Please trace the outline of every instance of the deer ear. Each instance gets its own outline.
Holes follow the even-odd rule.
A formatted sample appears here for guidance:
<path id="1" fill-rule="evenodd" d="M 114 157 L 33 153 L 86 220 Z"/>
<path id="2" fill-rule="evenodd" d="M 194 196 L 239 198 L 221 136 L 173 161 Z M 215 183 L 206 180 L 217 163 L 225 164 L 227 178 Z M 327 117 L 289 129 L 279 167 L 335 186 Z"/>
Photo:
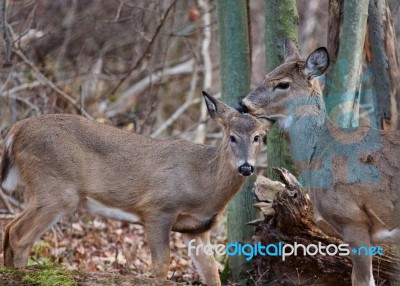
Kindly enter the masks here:
<path id="1" fill-rule="evenodd" d="M 330 62 L 329 55 L 327 49 L 324 47 L 320 47 L 311 53 L 308 57 L 306 61 L 306 63 L 304 71 L 306 74 L 309 80 L 310 80 L 321 75 L 326 71 L 329 66 Z"/>
<path id="2" fill-rule="evenodd" d="M 271 127 L 272 127 L 273 123 L 273 122 L 265 118 L 264 118 L 260 117 L 262 118 L 257 118 L 261 124 L 261 127 L 264 132 L 268 132 Z"/>
<path id="3" fill-rule="evenodd" d="M 299 59 L 299 54 L 296 45 L 289 39 L 285 39 L 284 44 L 284 58 L 285 62 L 289 60 L 295 60 Z"/>
<path id="4" fill-rule="evenodd" d="M 202 93 L 206 103 L 208 111 L 210 115 L 213 119 L 218 119 L 223 123 L 229 116 L 229 115 L 234 109 L 230 107 L 221 101 L 218 100 L 204 91 L 202 91 Z"/>

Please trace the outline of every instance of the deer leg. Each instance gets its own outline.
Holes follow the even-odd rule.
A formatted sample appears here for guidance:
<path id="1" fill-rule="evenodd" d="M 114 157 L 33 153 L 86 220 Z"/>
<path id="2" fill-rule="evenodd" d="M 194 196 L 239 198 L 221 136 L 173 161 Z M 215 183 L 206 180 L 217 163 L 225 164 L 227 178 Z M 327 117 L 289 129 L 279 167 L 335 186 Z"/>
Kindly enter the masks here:
<path id="1" fill-rule="evenodd" d="M 184 234 L 185 241 L 191 247 L 190 255 L 196 268 L 202 280 L 209 286 L 220 286 L 221 284 L 217 264 L 215 259 L 213 255 L 206 255 L 204 251 L 204 246 L 210 243 L 210 232 L 209 231 L 199 234 Z"/>
<path id="2" fill-rule="evenodd" d="M 147 239 L 149 244 L 152 260 L 154 274 L 157 279 L 162 279 L 166 281 L 170 262 L 170 250 L 169 246 L 170 238 L 170 233 L 172 225 L 172 219 L 168 217 L 163 218 L 160 214 L 157 218 L 151 219 L 146 219 L 145 224 L 145 231 Z"/>
<path id="3" fill-rule="evenodd" d="M 35 241 L 49 228 L 53 225 L 66 213 L 64 209 L 61 213 L 59 209 L 40 207 L 34 205 L 30 205 L 23 215 L 16 220 L 7 230 L 7 240 L 5 240 L 5 244 L 7 244 L 7 248 L 4 249 L 6 255 L 5 260 L 6 266 L 21 268 L 26 266 L 29 257 L 29 253 Z"/>
<path id="4" fill-rule="evenodd" d="M 373 277 L 372 266 L 372 256 L 366 255 L 365 251 L 360 251 L 360 253 L 353 253 L 353 249 L 358 250 L 360 246 L 370 247 L 370 237 L 368 227 L 364 225 L 356 225 L 344 227 L 343 235 L 343 240 L 349 244 L 349 248 L 352 262 L 353 266 L 352 275 L 352 286 L 375 286 L 375 282 Z"/>
<path id="5" fill-rule="evenodd" d="M 13 251 L 10 245 L 10 230 L 12 226 L 16 223 L 25 215 L 26 211 L 22 213 L 8 224 L 7 224 L 4 235 L 3 246 L 3 250 L 4 266 L 11 267 L 15 266 L 14 265 Z"/>

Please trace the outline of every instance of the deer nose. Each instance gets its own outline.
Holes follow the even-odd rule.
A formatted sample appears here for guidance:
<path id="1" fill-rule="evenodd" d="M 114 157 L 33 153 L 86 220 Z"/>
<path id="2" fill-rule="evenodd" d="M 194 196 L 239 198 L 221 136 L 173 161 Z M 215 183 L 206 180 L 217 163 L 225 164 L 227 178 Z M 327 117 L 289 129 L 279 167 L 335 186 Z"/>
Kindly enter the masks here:
<path id="1" fill-rule="evenodd" d="M 241 113 L 248 113 L 248 109 L 243 103 L 243 101 L 242 101 L 238 102 L 238 103 L 236 107 L 236 110 L 240 112 Z"/>
<path id="2" fill-rule="evenodd" d="M 238 170 L 241 175 L 246 176 L 250 176 L 254 171 L 254 167 L 249 164 L 247 162 L 245 163 L 239 167 L 239 170 Z"/>

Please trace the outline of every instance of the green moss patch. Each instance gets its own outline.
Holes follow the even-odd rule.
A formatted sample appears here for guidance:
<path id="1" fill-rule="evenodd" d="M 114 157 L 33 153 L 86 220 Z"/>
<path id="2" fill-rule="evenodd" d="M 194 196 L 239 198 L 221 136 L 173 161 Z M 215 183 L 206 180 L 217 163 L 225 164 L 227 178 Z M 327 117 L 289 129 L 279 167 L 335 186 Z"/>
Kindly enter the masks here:
<path id="1" fill-rule="evenodd" d="M 13 285 L 36 286 L 76 286 L 74 279 L 70 271 L 62 269 L 51 267 L 40 267 L 36 266 L 31 269 L 16 269 L 12 268 L 0 267 L 0 285 L 4 285 L 1 283 L 6 283 L 5 285 Z"/>
<path id="2" fill-rule="evenodd" d="M 55 268 L 49 268 L 47 269 L 43 269 L 37 272 L 25 273 L 22 278 L 22 282 L 28 283 L 33 285 L 42 286 L 75 286 L 76 284 L 71 274 L 68 270 L 59 269 Z"/>

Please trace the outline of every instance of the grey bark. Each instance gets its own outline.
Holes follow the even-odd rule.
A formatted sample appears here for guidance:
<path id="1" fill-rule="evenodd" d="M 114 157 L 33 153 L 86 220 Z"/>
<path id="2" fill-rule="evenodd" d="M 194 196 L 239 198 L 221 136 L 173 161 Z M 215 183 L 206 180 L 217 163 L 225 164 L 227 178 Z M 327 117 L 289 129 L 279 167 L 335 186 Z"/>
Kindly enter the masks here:
<path id="1" fill-rule="evenodd" d="M 278 66 L 283 62 L 283 44 L 285 39 L 287 38 L 291 39 L 294 43 L 298 43 L 298 16 L 297 12 L 296 1 L 292 0 L 286 0 L 282 1 L 278 0 L 266 0 L 265 3 L 266 7 L 265 14 L 265 40 L 266 72 L 268 73 Z M 275 179 L 279 179 L 276 174 L 271 170 L 275 167 L 284 167 L 288 169 L 292 172 L 295 172 L 295 170 L 288 145 L 285 140 L 282 132 L 279 131 L 278 126 L 274 126 L 269 132 L 267 137 L 268 173 L 268 177 Z"/>
<path id="2" fill-rule="evenodd" d="M 347 0 L 343 2 L 343 9 L 342 22 L 340 26 L 339 39 L 339 43 L 329 42 L 330 38 L 328 36 L 328 45 L 338 45 L 337 55 L 331 53 L 332 62 L 330 70 L 326 78 L 325 93 L 325 100 L 328 113 L 331 119 L 342 128 L 358 126 L 359 83 L 367 21 L 369 0 Z M 337 35 L 337 30 L 333 31 L 332 30 L 327 33 Z M 337 17 L 337 15 L 331 13 L 330 17 Z M 335 51 L 331 46 L 328 50 Z M 338 1 L 332 1 L 331 6 Z M 334 11 L 330 8 L 330 12 Z M 332 29 L 332 25 L 328 26 Z"/>

